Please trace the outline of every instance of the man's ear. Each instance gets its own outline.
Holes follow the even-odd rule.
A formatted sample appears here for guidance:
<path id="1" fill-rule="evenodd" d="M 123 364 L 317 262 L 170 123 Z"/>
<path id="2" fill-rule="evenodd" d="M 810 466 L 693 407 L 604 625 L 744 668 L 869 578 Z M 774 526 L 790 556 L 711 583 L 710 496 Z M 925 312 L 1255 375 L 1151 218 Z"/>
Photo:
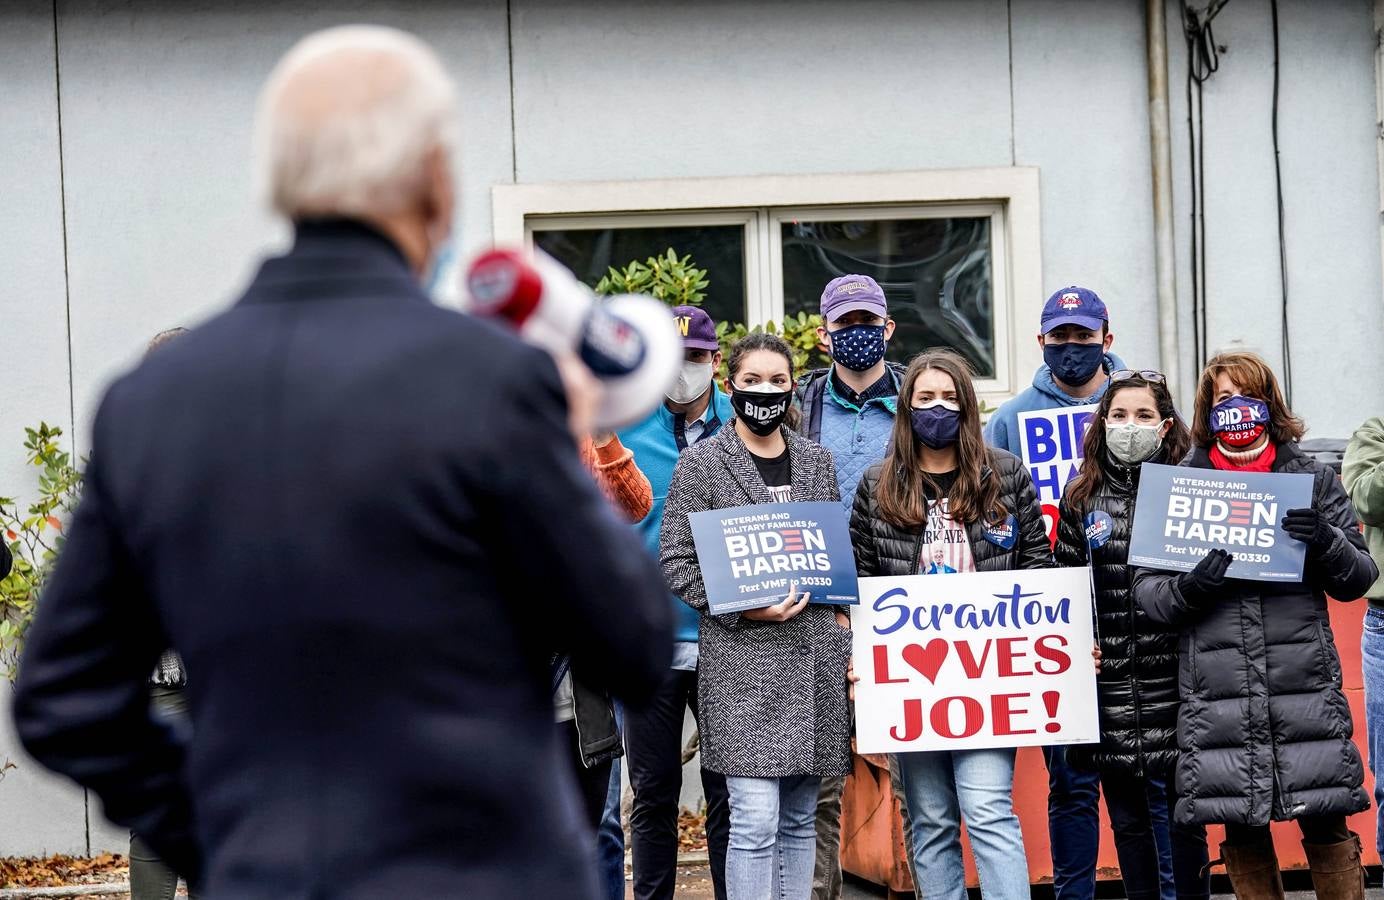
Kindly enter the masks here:
<path id="1" fill-rule="evenodd" d="M 1045 341 L 1045 336 L 1040 333 L 1036 338 L 1040 351 L 1044 350 L 1046 346 Z"/>
<path id="2" fill-rule="evenodd" d="M 1114 337 L 1113 333 L 1107 331 L 1103 341 L 1103 350 L 1108 353 L 1113 343 Z"/>
<path id="3" fill-rule="evenodd" d="M 884 329 L 884 336 L 886 341 L 890 340 L 896 329 L 896 322 L 891 318 L 887 317 Z"/>
<path id="4" fill-rule="evenodd" d="M 455 186 L 450 160 L 441 147 L 434 147 L 424 159 L 426 191 L 423 202 L 431 239 L 438 244 L 450 237 L 455 210 Z"/>

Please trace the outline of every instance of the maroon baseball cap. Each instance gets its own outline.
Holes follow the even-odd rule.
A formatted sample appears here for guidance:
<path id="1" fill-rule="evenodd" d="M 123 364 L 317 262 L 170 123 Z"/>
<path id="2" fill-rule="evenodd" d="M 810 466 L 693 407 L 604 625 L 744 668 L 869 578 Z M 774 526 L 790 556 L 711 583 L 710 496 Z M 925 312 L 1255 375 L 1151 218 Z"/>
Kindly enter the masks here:
<path id="1" fill-rule="evenodd" d="M 695 349 L 717 351 L 720 347 L 716 332 L 716 325 L 708 314 L 700 308 L 692 306 L 677 306 L 671 310 L 685 349 Z"/>

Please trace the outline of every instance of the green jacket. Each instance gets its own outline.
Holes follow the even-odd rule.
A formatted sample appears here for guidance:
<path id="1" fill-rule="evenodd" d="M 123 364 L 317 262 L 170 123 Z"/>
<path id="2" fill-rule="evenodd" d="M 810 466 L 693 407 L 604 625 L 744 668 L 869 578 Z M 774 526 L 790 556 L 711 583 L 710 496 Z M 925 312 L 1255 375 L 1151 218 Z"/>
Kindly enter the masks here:
<path id="1" fill-rule="evenodd" d="M 1371 554 L 1378 567 L 1384 573 L 1384 417 L 1375 417 L 1366 421 L 1355 433 L 1349 442 L 1343 465 L 1343 479 L 1345 487 L 1358 515 L 1365 525 L 1365 536 Z M 1384 574 L 1366 592 L 1366 598 L 1374 604 L 1384 604 Z"/>

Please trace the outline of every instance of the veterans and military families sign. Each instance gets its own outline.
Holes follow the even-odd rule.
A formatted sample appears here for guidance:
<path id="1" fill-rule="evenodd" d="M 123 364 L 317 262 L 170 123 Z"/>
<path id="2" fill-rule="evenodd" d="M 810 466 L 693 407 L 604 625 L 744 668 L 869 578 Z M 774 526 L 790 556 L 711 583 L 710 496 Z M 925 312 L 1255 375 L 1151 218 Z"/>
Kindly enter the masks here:
<path id="1" fill-rule="evenodd" d="M 1173 571 L 1189 571 L 1212 549 L 1221 548 L 1234 555 L 1227 577 L 1263 581 L 1301 581 L 1305 560 L 1305 544 L 1292 538 L 1281 529 L 1281 520 L 1288 509 L 1312 506 L 1313 475 L 1306 474 L 1224 472 L 1218 470 L 1146 464 L 1142 467 L 1128 561 L 1129 565 Z"/>
<path id="2" fill-rule="evenodd" d="M 762 504 L 692 513 L 689 518 L 711 613 L 722 614 L 769 606 L 786 599 L 791 583 L 810 594 L 810 603 L 850 604 L 858 602 L 856 568 L 845 511 L 838 502 L 792 502 Z"/>
<path id="3" fill-rule="evenodd" d="M 1084 457 L 1084 440 L 1092 417 L 1097 408 L 1094 404 L 1022 413 L 1018 416 L 1022 460 L 1032 476 L 1048 529 L 1050 543 L 1055 544 L 1060 500 L 1066 485 L 1076 474 Z"/>
<path id="4" fill-rule="evenodd" d="M 855 687 L 858 753 L 882 753 L 1084 743 L 1099 741 L 1090 569 L 1069 568 L 860 579 L 861 603 L 851 610 L 855 669 L 861 680 Z"/>

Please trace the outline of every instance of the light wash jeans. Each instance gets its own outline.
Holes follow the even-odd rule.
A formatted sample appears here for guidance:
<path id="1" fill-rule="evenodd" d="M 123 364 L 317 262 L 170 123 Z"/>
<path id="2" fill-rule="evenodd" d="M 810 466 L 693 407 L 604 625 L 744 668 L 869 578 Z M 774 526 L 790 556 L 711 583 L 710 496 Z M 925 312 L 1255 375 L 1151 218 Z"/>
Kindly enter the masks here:
<path id="1" fill-rule="evenodd" d="M 960 827 L 964 817 L 985 900 L 1028 900 L 1031 894 L 1021 829 L 1012 804 L 1015 752 L 1012 748 L 908 753 L 897 755 L 907 806 L 914 855 L 913 866 L 920 896 L 926 900 L 967 900 Z"/>
<path id="2" fill-rule="evenodd" d="M 726 864 L 727 900 L 807 900 L 811 897 L 815 859 L 816 810 L 822 779 L 817 776 L 797 776 L 781 778 L 726 777 L 730 810 L 730 831 Z"/>
<path id="3" fill-rule="evenodd" d="M 1369 764 L 1374 776 L 1377 825 L 1376 848 L 1384 854 L 1384 613 L 1370 606 L 1365 615 L 1362 639 L 1362 671 L 1365 696 L 1365 713 Z"/>

